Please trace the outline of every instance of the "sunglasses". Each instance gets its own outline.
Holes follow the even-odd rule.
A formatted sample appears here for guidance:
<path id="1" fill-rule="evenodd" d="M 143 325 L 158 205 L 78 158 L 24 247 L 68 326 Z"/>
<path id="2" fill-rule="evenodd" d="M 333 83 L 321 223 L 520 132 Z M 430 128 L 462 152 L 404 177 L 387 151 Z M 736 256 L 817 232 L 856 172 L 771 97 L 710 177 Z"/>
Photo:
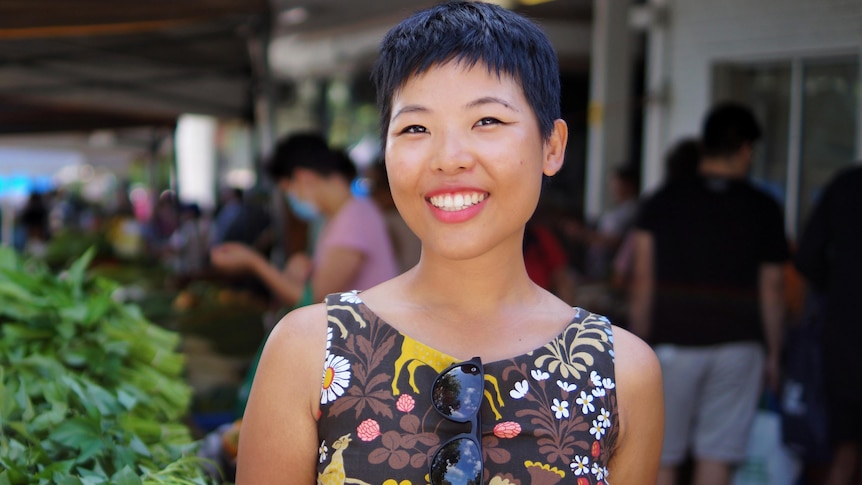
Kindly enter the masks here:
<path id="1" fill-rule="evenodd" d="M 454 364 L 445 369 L 437 376 L 432 387 L 431 397 L 434 408 L 442 416 L 448 420 L 459 423 L 471 423 L 471 429 L 469 433 L 458 434 L 441 445 L 434 455 L 430 463 L 430 481 L 432 485 L 473 485 L 481 483 L 483 476 L 483 463 L 481 443 L 481 416 L 480 409 L 484 393 L 484 374 L 480 358 L 475 357 L 467 361 Z"/>

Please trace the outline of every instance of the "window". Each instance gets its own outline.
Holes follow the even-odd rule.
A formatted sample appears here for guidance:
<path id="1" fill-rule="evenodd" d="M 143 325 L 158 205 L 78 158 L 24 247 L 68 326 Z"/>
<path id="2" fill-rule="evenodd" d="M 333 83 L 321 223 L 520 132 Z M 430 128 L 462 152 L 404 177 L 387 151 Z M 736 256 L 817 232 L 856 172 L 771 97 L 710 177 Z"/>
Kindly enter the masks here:
<path id="1" fill-rule="evenodd" d="M 752 178 L 786 207 L 786 226 L 792 238 L 796 237 L 811 211 L 822 188 L 838 170 L 856 161 L 860 104 L 859 57 L 834 57 L 836 58 L 797 59 L 768 63 L 725 63 L 717 65 L 714 71 L 714 100 L 734 99 L 750 105 L 763 125 L 764 138 L 756 147 Z"/>

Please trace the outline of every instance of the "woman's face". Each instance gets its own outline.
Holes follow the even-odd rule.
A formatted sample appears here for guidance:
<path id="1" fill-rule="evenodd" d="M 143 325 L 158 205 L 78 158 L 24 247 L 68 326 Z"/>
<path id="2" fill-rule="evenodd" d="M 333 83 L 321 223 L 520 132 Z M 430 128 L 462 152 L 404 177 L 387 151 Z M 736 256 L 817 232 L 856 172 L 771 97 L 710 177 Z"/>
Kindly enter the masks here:
<path id="1" fill-rule="evenodd" d="M 433 68 L 409 80 L 393 97 L 392 114 L 386 139 L 385 158 L 393 198 L 404 219 L 423 242 L 423 251 L 433 251 L 455 259 L 465 259 L 482 255 L 501 244 L 508 244 L 520 251 L 524 225 L 534 211 L 539 195 L 543 173 L 551 176 L 558 171 L 562 163 L 567 133 L 565 123 L 559 119 L 548 142 L 542 139 L 537 120 L 518 83 L 510 77 L 493 75 L 483 63 L 470 68 L 451 62 Z"/>

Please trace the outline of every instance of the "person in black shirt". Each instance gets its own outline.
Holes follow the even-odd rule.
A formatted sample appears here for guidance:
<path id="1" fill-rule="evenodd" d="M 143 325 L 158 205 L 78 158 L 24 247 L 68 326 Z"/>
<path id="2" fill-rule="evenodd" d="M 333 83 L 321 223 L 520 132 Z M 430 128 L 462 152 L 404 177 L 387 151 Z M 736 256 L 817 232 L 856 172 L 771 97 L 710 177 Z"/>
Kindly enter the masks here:
<path id="1" fill-rule="evenodd" d="M 695 460 L 694 485 L 729 484 L 733 465 L 744 459 L 750 426 L 761 391 L 763 368 L 769 385 L 776 386 L 783 315 L 783 264 L 789 256 L 780 205 L 747 181 L 754 143 L 760 136 L 759 125 L 748 108 L 731 102 L 716 105 L 707 116 L 702 132 L 702 158 L 699 166 L 700 176 L 690 181 L 668 184 L 645 201 L 638 216 L 634 233 L 635 259 L 631 313 L 631 329 L 654 346 L 662 366 L 666 405 L 665 436 L 659 485 L 675 484 L 678 467 L 690 452 Z"/>
<path id="2" fill-rule="evenodd" d="M 841 171 L 826 187 L 803 232 L 794 262 L 797 268 L 815 290 L 824 295 L 822 349 L 824 385 L 830 421 L 831 440 L 835 443 L 832 463 L 826 483 L 840 485 L 862 482 L 862 413 L 862 389 L 858 384 L 862 379 L 862 353 L 858 351 L 862 336 L 862 320 L 858 307 L 859 296 L 862 290 L 862 219 L 859 212 L 862 206 L 862 165 Z"/>

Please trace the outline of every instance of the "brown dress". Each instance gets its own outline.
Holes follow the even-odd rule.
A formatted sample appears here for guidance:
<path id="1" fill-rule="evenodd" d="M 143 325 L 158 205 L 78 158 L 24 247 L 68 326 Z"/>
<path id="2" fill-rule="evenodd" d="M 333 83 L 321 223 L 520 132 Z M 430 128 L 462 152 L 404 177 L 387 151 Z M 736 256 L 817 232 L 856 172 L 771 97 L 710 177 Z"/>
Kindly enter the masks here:
<path id="1" fill-rule="evenodd" d="M 439 445 L 456 435 L 470 432 L 470 424 L 452 422 L 442 417 L 432 406 L 429 396 L 434 381 L 440 371 L 458 361 L 397 331 L 363 304 L 359 292 L 349 292 L 327 296 L 328 335 L 318 428 L 319 444 L 318 484 L 340 484 L 406 485 L 429 484 L 429 463 Z M 612 326 L 606 318 L 578 308 L 573 319 L 554 340 L 533 351 L 504 361 L 484 362 L 485 396 L 481 410 L 484 483 L 494 485 L 533 485 L 563 483 L 581 485 L 610 483 L 607 469 L 619 431 L 615 382 Z"/>

